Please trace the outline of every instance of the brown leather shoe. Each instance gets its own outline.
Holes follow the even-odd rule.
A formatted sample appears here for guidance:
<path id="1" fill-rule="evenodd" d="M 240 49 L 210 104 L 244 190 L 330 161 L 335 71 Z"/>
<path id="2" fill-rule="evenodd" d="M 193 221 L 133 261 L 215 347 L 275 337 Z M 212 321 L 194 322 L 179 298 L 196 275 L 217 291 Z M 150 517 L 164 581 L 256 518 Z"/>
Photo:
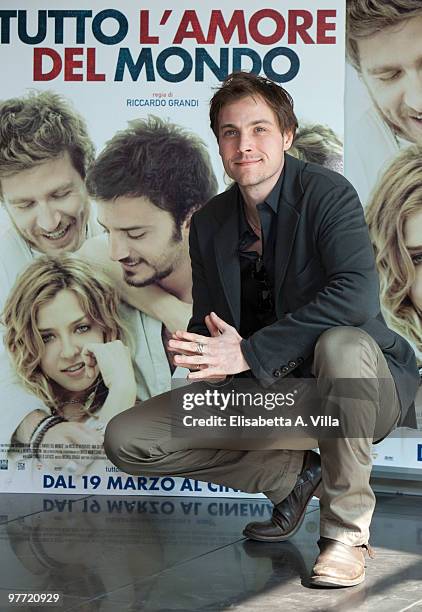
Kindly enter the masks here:
<path id="1" fill-rule="evenodd" d="M 297 532 L 303 522 L 307 505 L 321 482 L 321 469 L 320 456 L 316 453 L 312 451 L 308 451 L 305 457 L 303 470 L 298 479 L 293 490 L 288 497 L 274 507 L 271 519 L 264 522 L 257 522 L 249 523 L 245 528 L 243 532 L 245 536 L 253 540 L 271 542 L 278 542 L 286 540 Z"/>
<path id="2" fill-rule="evenodd" d="M 338 541 L 322 537 L 318 543 L 320 549 L 320 553 L 313 568 L 313 572 L 310 578 L 310 584 L 314 586 L 333 587 L 345 587 L 358 585 L 365 580 L 365 549 L 371 558 L 375 557 L 370 545 L 354 546 L 346 545 Z"/>

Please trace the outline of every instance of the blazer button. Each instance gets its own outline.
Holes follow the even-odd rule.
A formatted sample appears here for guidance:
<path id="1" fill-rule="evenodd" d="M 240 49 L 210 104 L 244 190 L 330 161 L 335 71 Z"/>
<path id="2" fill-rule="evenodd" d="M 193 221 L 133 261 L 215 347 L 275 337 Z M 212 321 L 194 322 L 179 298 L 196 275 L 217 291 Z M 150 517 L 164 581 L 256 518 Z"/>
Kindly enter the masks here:
<path id="1" fill-rule="evenodd" d="M 283 367 L 282 365 L 281 372 L 283 373 L 287 373 L 289 371 L 289 367 L 285 365 Z"/>
<path id="2" fill-rule="evenodd" d="M 297 364 L 296 363 L 295 361 L 289 361 L 288 365 L 290 369 L 291 368 L 295 368 Z"/>
<path id="3" fill-rule="evenodd" d="M 301 357 L 300 356 L 297 360 L 298 364 L 302 364 L 304 361 L 305 360 Z"/>
<path id="4" fill-rule="evenodd" d="M 279 369 L 275 369 L 273 372 L 273 376 L 276 377 L 280 377 L 281 375 L 281 373 Z"/>

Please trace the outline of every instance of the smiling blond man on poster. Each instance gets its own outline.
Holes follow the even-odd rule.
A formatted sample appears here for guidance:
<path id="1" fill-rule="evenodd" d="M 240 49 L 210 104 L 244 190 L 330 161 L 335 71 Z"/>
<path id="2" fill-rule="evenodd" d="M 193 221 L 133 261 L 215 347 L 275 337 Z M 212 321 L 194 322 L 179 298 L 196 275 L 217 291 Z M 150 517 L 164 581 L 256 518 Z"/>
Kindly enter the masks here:
<path id="1" fill-rule="evenodd" d="M 368 92 L 371 104 L 355 121 L 346 135 L 346 175 L 358 191 L 362 204 L 366 205 L 370 193 L 374 188 L 383 168 L 402 148 L 412 143 L 422 143 L 422 6 L 420 0 L 375 0 L 371 2 L 364 0 L 347 0 L 346 6 L 347 14 L 346 45 L 348 58 Z M 351 112 L 362 101 L 355 83 L 350 82 L 346 91 L 348 106 Z"/>

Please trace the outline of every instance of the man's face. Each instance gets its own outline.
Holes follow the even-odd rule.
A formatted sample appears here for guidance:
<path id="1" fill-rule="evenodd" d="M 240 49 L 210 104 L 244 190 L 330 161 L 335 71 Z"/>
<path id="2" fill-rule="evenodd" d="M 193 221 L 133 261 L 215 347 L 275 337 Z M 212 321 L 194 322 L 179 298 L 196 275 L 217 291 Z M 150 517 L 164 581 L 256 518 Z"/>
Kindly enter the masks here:
<path id="1" fill-rule="evenodd" d="M 415 267 L 415 280 L 410 289 L 410 298 L 416 310 L 422 315 L 422 211 L 418 211 L 410 215 L 406 220 L 404 226 L 404 240 Z"/>
<path id="2" fill-rule="evenodd" d="M 226 173 L 242 187 L 247 188 L 252 187 L 267 188 L 269 192 L 277 181 L 284 164 L 284 152 L 291 146 L 292 138 L 290 133 L 282 134 L 276 117 L 273 111 L 261 97 L 245 97 L 223 106 L 219 114 L 219 128 L 218 133 L 219 151 Z"/>
<path id="3" fill-rule="evenodd" d="M 186 222 L 182 226 L 180 235 L 176 230 L 172 214 L 157 207 L 146 197 L 137 197 L 121 196 L 112 201 L 98 200 L 98 221 L 105 229 L 109 236 L 109 254 L 111 259 L 120 263 L 123 271 L 125 282 L 130 285 L 140 287 L 159 282 L 172 274 L 188 256 L 187 238 L 188 234 Z"/>
<path id="4" fill-rule="evenodd" d="M 412 142 L 422 142 L 422 13 L 421 16 L 412 18 L 397 26 L 390 27 L 377 34 L 358 40 L 358 49 L 363 79 L 374 102 L 384 119 L 399 135 Z"/>
<path id="5" fill-rule="evenodd" d="M 73 166 L 69 155 L 66 151 L 62 156 L 49 160 L 30 168 L 1 179 L 4 200 L 7 211 L 16 229 L 30 246 L 43 253 L 53 255 L 62 252 L 73 252 L 80 247 L 86 236 L 86 228 L 89 212 L 89 203 L 83 179 Z"/>

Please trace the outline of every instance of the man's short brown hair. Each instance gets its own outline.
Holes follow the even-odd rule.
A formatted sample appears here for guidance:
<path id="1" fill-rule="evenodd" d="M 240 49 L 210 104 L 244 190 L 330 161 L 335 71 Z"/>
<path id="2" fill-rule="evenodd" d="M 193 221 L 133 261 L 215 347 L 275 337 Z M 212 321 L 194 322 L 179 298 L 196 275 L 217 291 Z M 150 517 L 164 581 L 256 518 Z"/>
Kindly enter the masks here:
<path id="1" fill-rule="evenodd" d="M 36 165 L 58 157 L 68 151 L 75 169 L 84 180 L 88 166 L 93 162 L 95 152 L 93 144 L 89 137 L 85 122 L 82 118 L 71 106 L 68 101 L 59 95 L 50 91 L 43 92 L 32 92 L 22 97 L 6 100 L 0 103 L 0 178 L 28 169 Z M 0 199 L 2 195 L 0 183 Z"/>
<path id="2" fill-rule="evenodd" d="M 347 0 L 346 7 L 347 22 L 346 31 L 346 43 L 347 55 L 350 63 L 360 72 L 360 61 L 358 49 L 358 41 L 359 39 L 371 36 L 383 31 L 389 27 L 399 25 L 408 19 L 422 15 L 422 0 Z"/>
<path id="3" fill-rule="evenodd" d="M 218 133 L 219 127 L 218 123 L 220 110 L 226 105 L 245 97 L 261 97 L 275 113 L 282 133 L 290 130 L 294 136 L 298 124 L 293 109 L 293 101 L 289 93 L 279 85 L 270 80 L 252 73 L 242 72 L 234 72 L 226 77 L 221 86 L 215 93 L 212 98 L 210 104 L 210 125 L 218 141 Z"/>
<path id="4" fill-rule="evenodd" d="M 126 129 L 118 132 L 108 142 L 90 169 L 86 182 L 88 193 L 92 198 L 106 201 L 113 200 L 123 196 L 134 197 L 146 197 L 157 207 L 170 213 L 173 217 L 178 233 L 183 222 L 217 193 L 218 186 L 206 145 L 197 135 L 180 126 L 151 115 L 145 119 L 136 119 L 131 121 Z"/>

